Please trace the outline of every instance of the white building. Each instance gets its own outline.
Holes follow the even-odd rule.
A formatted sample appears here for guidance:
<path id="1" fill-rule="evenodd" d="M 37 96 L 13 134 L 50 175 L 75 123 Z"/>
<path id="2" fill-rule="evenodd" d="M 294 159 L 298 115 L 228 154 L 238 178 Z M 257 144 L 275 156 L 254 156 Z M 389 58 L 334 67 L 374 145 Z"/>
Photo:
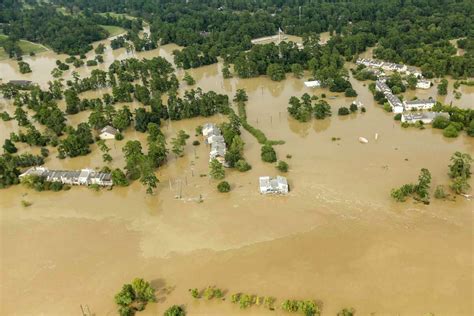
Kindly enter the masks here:
<path id="1" fill-rule="evenodd" d="M 396 113 L 402 113 L 404 110 L 404 106 L 402 102 L 401 102 L 399 98 L 391 93 L 385 93 L 385 96 L 392 109 L 393 112 Z"/>
<path id="2" fill-rule="evenodd" d="M 423 122 L 425 124 L 431 124 L 434 119 L 439 116 L 444 116 L 448 118 L 449 118 L 449 114 L 445 113 L 435 112 L 425 112 L 421 113 L 406 113 L 402 114 L 401 121 L 402 122 L 406 122 L 412 124 L 413 124 L 419 121 Z"/>
<path id="3" fill-rule="evenodd" d="M 377 80 L 375 83 L 376 90 L 385 93 L 391 93 L 391 90 L 385 82 L 386 81 L 381 80 Z"/>
<path id="4" fill-rule="evenodd" d="M 429 80 L 423 79 L 418 79 L 416 86 L 416 88 L 425 89 L 429 89 L 431 86 L 431 82 Z"/>
<path id="5" fill-rule="evenodd" d="M 435 105 L 435 101 L 432 99 L 415 99 L 417 100 L 405 101 L 403 102 L 405 109 L 405 110 L 409 111 L 416 110 L 426 110 L 430 109 Z"/>
<path id="6" fill-rule="evenodd" d="M 264 176 L 259 178 L 259 185 L 260 193 L 263 194 L 287 194 L 289 190 L 289 189 L 286 177 L 279 176 L 275 177 Z"/>
<path id="7" fill-rule="evenodd" d="M 50 170 L 45 167 L 32 167 L 19 176 L 20 179 L 26 176 L 33 175 L 45 178 L 45 181 L 50 182 L 60 182 L 64 184 L 73 185 L 86 185 L 96 184 L 102 186 L 112 186 L 113 182 L 110 173 L 98 172 L 92 169 L 85 169 L 72 171 L 62 170 Z"/>
<path id="8" fill-rule="evenodd" d="M 420 70 L 419 70 L 415 67 L 411 66 L 407 66 L 406 71 L 405 71 L 407 75 L 409 75 L 413 74 L 415 77 L 420 78 L 422 77 L 422 74 Z"/>
<path id="9" fill-rule="evenodd" d="M 304 83 L 306 87 L 310 88 L 314 88 L 319 87 L 321 86 L 321 82 L 318 80 L 315 80 L 311 81 L 305 81 Z"/>
<path id="10" fill-rule="evenodd" d="M 225 140 L 221 133 L 221 130 L 215 124 L 211 123 L 205 123 L 202 128 L 202 133 L 205 139 L 205 142 L 211 146 L 210 151 L 209 157 L 209 161 L 215 159 L 217 160 L 226 167 L 227 167 L 225 160 L 226 149 L 226 145 Z"/>
<path id="11" fill-rule="evenodd" d="M 114 139 L 117 134 L 119 133 L 118 130 L 113 127 L 108 125 L 109 126 L 104 127 L 100 132 L 100 136 L 99 134 L 100 139 L 106 140 L 107 139 Z"/>

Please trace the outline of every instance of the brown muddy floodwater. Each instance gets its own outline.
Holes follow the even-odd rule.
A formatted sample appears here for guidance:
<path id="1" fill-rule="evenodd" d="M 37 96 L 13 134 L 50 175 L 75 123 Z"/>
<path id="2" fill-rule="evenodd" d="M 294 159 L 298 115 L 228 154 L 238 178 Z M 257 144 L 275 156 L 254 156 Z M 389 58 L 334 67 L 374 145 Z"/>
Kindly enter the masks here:
<path id="1" fill-rule="evenodd" d="M 283 139 L 287 143 L 275 147 L 280 159 L 287 160 L 291 168 L 287 175 L 292 190 L 287 197 L 260 196 L 257 185 L 259 175 L 277 175 L 275 167 L 260 160 L 260 145 L 244 130 L 245 156 L 254 168 L 245 174 L 227 169 L 225 178 L 233 186 L 229 194 L 217 193 L 215 181 L 199 175 L 208 173 L 208 148 L 204 145 L 191 147 L 195 127 L 208 121 L 219 122 L 227 118 L 219 116 L 164 123 L 162 129 L 169 140 L 180 128 L 191 134 L 184 157 L 177 159 L 170 154 L 168 164 L 156 172 L 160 183 L 155 195 L 147 195 L 139 182 L 125 188 L 95 192 L 86 188 L 75 187 L 65 193 L 37 192 L 18 186 L 0 191 L 1 233 L 0 315 L 80 315 L 80 305 L 87 304 L 95 315 L 116 315 L 113 297 L 123 284 L 138 276 L 150 280 L 158 290 L 159 303 L 149 305 L 143 315 L 161 315 L 171 304 L 185 304 L 189 315 L 284 315 L 280 310 L 270 312 L 258 307 L 242 311 L 228 301 L 192 301 L 188 288 L 216 285 L 229 291 L 276 296 L 279 304 L 285 298 L 316 299 L 323 302 L 323 315 L 334 315 L 343 307 L 354 307 L 359 315 L 422 315 L 432 312 L 438 315 L 473 315 L 473 202 L 460 197 L 453 201 L 434 201 L 428 206 L 411 202 L 394 203 L 388 194 L 392 188 L 415 181 L 421 168 L 426 167 L 432 172 L 432 186 L 448 183 L 447 166 L 454 151 L 474 153 L 474 139 L 463 135 L 455 139 L 445 139 L 438 130 L 403 129 L 376 104 L 364 83 L 351 80 L 368 112 L 301 124 L 287 115 L 288 99 L 294 95 L 327 93 L 333 112 L 354 100 L 321 89 L 311 90 L 290 75 L 282 83 L 263 78 L 222 80 L 220 64 L 189 71 L 203 91 L 212 90 L 232 96 L 238 88 L 245 88 L 249 96 L 247 110 L 249 122 L 264 131 L 270 139 Z M 26 58 L 34 72 L 26 76 L 18 74 L 15 62 L 0 62 L 0 75 L 4 80 L 28 78 L 46 87 L 56 59 L 65 57 L 48 53 Z M 54 148 L 44 164 L 51 168 L 103 167 L 101 155 L 94 144 L 91 155 L 58 161 Z M 145 140 L 146 135 L 129 130 L 121 142 L 107 141 L 113 157 L 112 167 L 124 165 L 121 149 L 127 139 Z M 474 90 L 463 87 L 460 101 L 448 96 L 442 101 L 472 108 Z M 153 51 L 135 54 L 138 58 L 162 56 L 172 61 L 173 44 Z M 104 69 L 115 59 L 128 58 L 126 51 L 107 49 Z M 18 128 L 15 121 L 0 124 L 0 142 Z M 67 118 L 74 125 L 88 118 L 88 111 Z M 13 106 L 2 99 L 1 109 L 13 113 Z M 85 93 L 82 97 L 100 96 L 105 90 Z M 436 96 L 435 87 L 417 93 Z M 360 135 L 369 138 L 369 143 L 363 146 L 357 140 Z M 27 208 L 21 207 L 21 199 L 33 203 Z M 79 70 L 82 77 L 92 70 L 85 67 Z M 27 146 L 20 146 L 20 152 L 30 151 Z"/>

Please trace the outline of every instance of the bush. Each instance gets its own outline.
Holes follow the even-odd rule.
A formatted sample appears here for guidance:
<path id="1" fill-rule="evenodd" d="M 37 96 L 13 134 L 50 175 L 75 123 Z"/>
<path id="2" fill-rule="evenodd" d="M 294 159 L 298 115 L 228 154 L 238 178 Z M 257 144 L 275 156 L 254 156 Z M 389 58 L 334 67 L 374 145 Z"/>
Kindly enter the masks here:
<path id="1" fill-rule="evenodd" d="M 230 192 L 231 188 L 229 183 L 227 181 L 224 181 L 220 182 L 217 186 L 218 191 L 222 193 L 225 193 Z"/>
<path id="2" fill-rule="evenodd" d="M 340 107 L 338 110 L 338 115 L 343 116 L 350 114 L 350 110 L 346 107 Z"/>
<path id="3" fill-rule="evenodd" d="M 281 160 L 277 163 L 276 167 L 279 171 L 284 172 L 288 172 L 289 166 L 285 161 L 281 161 Z"/>
<path id="4" fill-rule="evenodd" d="M 459 132 L 455 125 L 451 124 L 450 123 L 443 131 L 443 135 L 446 137 L 450 138 L 454 138 L 458 137 L 459 133 Z"/>
<path id="5" fill-rule="evenodd" d="M 117 133 L 115 136 L 115 140 L 119 140 L 117 141 L 123 140 L 124 136 L 120 133 Z"/>
<path id="6" fill-rule="evenodd" d="M 394 117 L 394 120 L 399 121 L 401 121 L 402 114 L 401 113 L 397 113 Z"/>
<path id="7" fill-rule="evenodd" d="M 443 116 L 437 116 L 433 121 L 432 123 L 432 127 L 435 128 L 440 129 L 444 129 L 450 124 L 450 120 L 447 118 Z"/>
<path id="8" fill-rule="evenodd" d="M 197 299 L 200 298 L 200 294 L 198 289 L 196 288 L 191 289 L 189 290 L 191 294 L 192 297 Z"/>
<path id="9" fill-rule="evenodd" d="M 392 112 L 393 110 L 391 106 L 387 101 L 385 104 L 384 102 L 383 109 L 387 112 Z"/>
<path id="10" fill-rule="evenodd" d="M 235 163 L 235 167 L 238 171 L 243 172 L 245 172 L 251 169 L 251 165 L 244 160 L 242 158 Z"/>
<path id="11" fill-rule="evenodd" d="M 345 91 L 345 97 L 356 97 L 358 95 L 356 91 L 352 88 L 347 88 Z"/>
<path id="12" fill-rule="evenodd" d="M 177 305 L 173 305 L 165 311 L 164 316 L 185 316 L 186 314 L 184 309 L 183 308 L 183 307 Z"/>
<path id="13" fill-rule="evenodd" d="M 352 113 L 356 112 L 358 108 L 356 104 L 352 103 L 349 108 Z"/>
<path id="14" fill-rule="evenodd" d="M 444 199 L 448 196 L 444 190 L 444 186 L 440 185 L 438 185 L 435 190 L 434 195 L 435 198 L 438 199 Z"/>
<path id="15" fill-rule="evenodd" d="M 63 187 L 63 184 L 60 182 L 52 182 L 49 187 L 51 190 L 57 192 L 57 191 L 61 191 Z"/>
<path id="16" fill-rule="evenodd" d="M 98 62 L 95 60 L 88 60 L 86 63 L 87 66 L 97 66 Z"/>
<path id="17" fill-rule="evenodd" d="M 198 140 L 194 140 L 192 143 L 193 146 L 197 146 L 201 144 L 200 143 Z"/>
<path id="18" fill-rule="evenodd" d="M 265 162 L 273 163 L 277 161 L 276 153 L 272 146 L 267 144 L 266 144 L 262 146 L 261 151 L 261 159 Z"/>
<path id="19" fill-rule="evenodd" d="M 361 112 L 364 113 L 366 112 L 366 108 L 365 107 L 361 107 Z"/>

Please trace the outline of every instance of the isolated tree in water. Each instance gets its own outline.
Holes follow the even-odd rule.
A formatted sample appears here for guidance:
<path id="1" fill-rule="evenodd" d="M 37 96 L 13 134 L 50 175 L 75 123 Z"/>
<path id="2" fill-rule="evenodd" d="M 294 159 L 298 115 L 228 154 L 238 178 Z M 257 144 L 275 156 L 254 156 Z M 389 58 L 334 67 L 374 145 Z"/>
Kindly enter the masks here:
<path id="1" fill-rule="evenodd" d="M 225 171 L 223 165 L 215 158 L 210 161 L 209 166 L 210 170 L 209 174 L 211 177 L 211 178 L 219 180 L 224 179 L 225 175 Z"/>
<path id="2" fill-rule="evenodd" d="M 147 282 L 140 278 L 135 278 L 131 284 L 124 284 L 121 291 L 115 295 L 115 301 L 118 306 L 118 311 L 121 316 L 127 316 L 134 315 L 138 311 L 144 310 L 148 302 L 152 302 L 156 301 L 155 291 L 153 287 Z"/>

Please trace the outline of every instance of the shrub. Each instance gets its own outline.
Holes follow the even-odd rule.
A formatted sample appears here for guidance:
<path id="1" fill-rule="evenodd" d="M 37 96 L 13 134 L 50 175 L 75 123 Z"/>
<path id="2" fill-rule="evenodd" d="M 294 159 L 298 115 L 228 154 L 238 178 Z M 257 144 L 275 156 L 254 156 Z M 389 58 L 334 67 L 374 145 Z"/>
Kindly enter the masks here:
<path id="1" fill-rule="evenodd" d="M 277 161 L 276 153 L 272 146 L 267 144 L 266 144 L 262 146 L 261 151 L 261 159 L 265 162 L 267 162 L 272 163 Z"/>
<path id="2" fill-rule="evenodd" d="M 164 316 L 185 316 L 186 314 L 186 313 L 183 307 L 177 305 L 173 305 L 165 311 Z"/>
<path id="3" fill-rule="evenodd" d="M 345 97 L 356 97 L 358 95 L 356 91 L 352 88 L 347 88 L 345 91 Z"/>
<path id="4" fill-rule="evenodd" d="M 56 182 L 52 182 L 49 187 L 50 187 L 51 190 L 57 192 L 57 191 L 61 191 L 63 187 L 63 184 L 60 182 L 54 181 Z"/>
<path id="5" fill-rule="evenodd" d="M 450 138 L 454 138 L 458 137 L 459 133 L 459 132 L 455 125 L 451 124 L 450 123 L 443 131 L 443 136 Z"/>
<path id="6" fill-rule="evenodd" d="M 200 294 L 198 289 L 196 288 L 191 289 L 189 290 L 191 294 L 192 297 L 197 299 L 200 298 Z"/>
<path id="7" fill-rule="evenodd" d="M 342 116 L 350 114 L 350 110 L 346 107 L 340 107 L 338 110 L 338 115 Z"/>
<path id="8" fill-rule="evenodd" d="M 227 181 L 224 181 L 220 182 L 217 186 L 218 191 L 222 193 L 226 193 L 230 191 L 231 189 L 230 185 Z"/>
<path id="9" fill-rule="evenodd" d="M 364 113 L 366 112 L 366 108 L 365 107 L 361 107 L 361 112 Z"/>
<path id="10" fill-rule="evenodd" d="M 198 140 L 194 140 L 192 143 L 193 146 L 197 146 L 201 144 L 200 143 Z"/>
<path id="11" fill-rule="evenodd" d="M 98 62 L 95 60 L 88 60 L 86 63 L 87 66 L 97 66 Z"/>
<path id="12" fill-rule="evenodd" d="M 358 108 L 356 104 L 352 103 L 349 108 L 352 113 L 356 112 Z"/>
<path id="13" fill-rule="evenodd" d="M 120 133 L 117 133 L 115 136 L 115 140 L 119 140 L 117 141 L 123 140 L 124 136 Z"/>
<path id="14" fill-rule="evenodd" d="M 387 101 L 385 104 L 384 102 L 383 109 L 387 112 L 392 112 L 393 110 L 389 103 Z"/>
<path id="15" fill-rule="evenodd" d="M 32 205 L 32 203 L 28 201 L 24 200 L 22 200 L 21 203 L 23 207 L 28 207 Z"/>
<path id="16" fill-rule="evenodd" d="M 235 163 L 235 167 L 238 171 L 243 172 L 245 172 L 251 169 L 252 168 L 250 164 L 244 160 L 242 158 Z"/>
<path id="17" fill-rule="evenodd" d="M 402 114 L 401 113 L 397 113 L 394 117 L 394 120 L 399 121 L 401 121 Z"/>
<path id="18" fill-rule="evenodd" d="M 289 168 L 289 165 L 284 161 L 279 160 L 276 166 L 276 167 L 279 171 L 283 172 L 287 172 Z"/>
<path id="19" fill-rule="evenodd" d="M 434 195 L 435 198 L 438 199 L 444 199 L 448 196 L 444 190 L 444 186 L 440 185 L 438 185 L 435 190 Z"/>
<path id="20" fill-rule="evenodd" d="M 443 116 L 438 116 L 433 120 L 432 125 L 433 128 L 441 129 L 445 129 L 450 123 L 449 119 Z"/>

